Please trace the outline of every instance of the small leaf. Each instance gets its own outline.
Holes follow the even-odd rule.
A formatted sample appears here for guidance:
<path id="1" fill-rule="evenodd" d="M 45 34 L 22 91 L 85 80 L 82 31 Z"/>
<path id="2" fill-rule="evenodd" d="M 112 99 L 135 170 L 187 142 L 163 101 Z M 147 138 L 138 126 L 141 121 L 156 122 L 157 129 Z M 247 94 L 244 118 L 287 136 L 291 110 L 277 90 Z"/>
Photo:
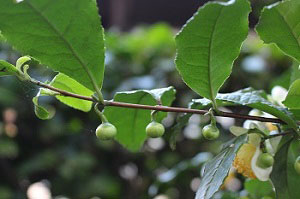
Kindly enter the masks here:
<path id="1" fill-rule="evenodd" d="M 285 53 L 290 56 L 294 58 L 300 62 L 300 11 L 299 13 L 300 7 L 300 0 L 290 0 L 274 4 L 270 6 L 265 7 L 263 11 L 258 25 L 256 28 L 257 31 L 262 40 L 267 43 L 274 43 Z"/>
<path id="2" fill-rule="evenodd" d="M 49 111 L 45 108 L 39 105 L 38 100 L 39 102 L 39 97 L 42 96 L 43 96 L 43 92 L 41 88 L 40 90 L 36 96 L 32 100 L 34 104 L 34 110 L 36 115 L 39 119 L 46 120 L 50 119 L 55 115 Z"/>
<path id="3" fill-rule="evenodd" d="M 94 83 L 101 88 L 104 72 L 104 52 L 103 29 L 101 26 L 97 6 L 95 0 L 69 0 L 65 1 L 59 0 L 25 0 L 17 4 L 10 0 L 1 0 L 0 7 L 0 29 L 1 33 L 7 40 L 11 44 L 18 50 L 24 54 L 32 56 L 45 65 L 56 71 L 61 72 L 65 74 L 92 90 L 95 90 Z"/>
<path id="4" fill-rule="evenodd" d="M 176 121 L 176 125 L 172 128 L 171 133 L 172 133 L 169 139 L 169 145 L 172 150 L 175 150 L 176 148 L 176 142 L 177 136 L 182 130 L 184 126 L 186 126 L 189 121 L 189 120 L 192 115 L 193 114 L 186 113 L 178 117 Z"/>
<path id="5" fill-rule="evenodd" d="M 213 196 L 219 189 L 228 175 L 229 171 L 232 166 L 232 164 L 236 155 L 236 154 L 241 146 L 243 144 L 247 142 L 247 135 L 243 135 L 233 139 L 228 145 L 224 148 L 222 150 L 217 156 L 205 164 L 204 173 L 203 178 L 202 179 L 198 190 L 195 199 L 211 199 Z"/>
<path id="6" fill-rule="evenodd" d="M 176 66 L 186 84 L 200 95 L 213 101 L 218 91 L 225 81 L 230 75 L 233 63 L 239 54 L 242 42 L 246 39 L 248 32 L 248 15 L 250 11 L 250 6 L 248 0 L 233 0 L 226 3 L 215 2 L 207 3 L 204 7 L 200 8 L 196 14 L 192 17 L 178 34 L 176 37 L 177 49 Z"/>
<path id="7" fill-rule="evenodd" d="M 299 155 L 300 149 L 300 141 L 296 139 L 286 138 L 280 143 L 282 144 L 275 156 L 275 163 L 273 167 L 273 170 L 271 174 L 271 179 L 274 185 L 276 193 L 276 199 L 293 199 L 300 198 L 300 188 L 299 190 L 300 178 L 296 172 L 294 168 L 294 163 L 296 159 Z"/>
<path id="8" fill-rule="evenodd" d="M 138 151 L 143 144 L 146 138 L 147 138 L 145 128 L 149 123 L 151 119 L 151 111 L 149 110 L 135 109 L 115 107 L 109 107 L 105 106 L 104 113 L 107 118 L 109 122 L 116 126 L 118 131 L 116 139 L 119 142 L 125 147 L 130 150 L 134 152 Z M 175 96 L 175 90 L 171 87 L 168 88 L 150 90 L 142 90 L 126 92 L 120 92 L 115 95 L 114 101 L 121 102 L 140 104 L 156 106 L 158 97 L 162 104 L 166 106 L 170 106 Z M 166 115 L 167 117 L 166 113 L 161 113 L 155 118 L 160 122 Z M 156 97 L 152 96 L 155 92 Z"/>
<path id="9" fill-rule="evenodd" d="M 0 78 L 1 76 L 12 75 L 17 75 L 18 73 L 18 71 L 15 66 L 3 60 L 0 60 Z"/>
<path id="10" fill-rule="evenodd" d="M 282 103 L 285 105 L 289 108 L 294 109 L 300 109 L 300 79 L 298 79 L 292 84 L 288 92 L 288 94 L 284 102 Z"/>
<path id="11" fill-rule="evenodd" d="M 73 79 L 61 73 L 57 75 L 56 75 L 54 79 L 51 81 L 50 85 L 56 88 L 73 93 L 85 96 L 92 96 L 93 92 L 79 83 Z M 92 106 L 92 102 L 74 98 L 70 97 L 61 96 L 57 95 L 56 98 L 63 103 L 73 108 L 86 112 L 90 111 Z"/>

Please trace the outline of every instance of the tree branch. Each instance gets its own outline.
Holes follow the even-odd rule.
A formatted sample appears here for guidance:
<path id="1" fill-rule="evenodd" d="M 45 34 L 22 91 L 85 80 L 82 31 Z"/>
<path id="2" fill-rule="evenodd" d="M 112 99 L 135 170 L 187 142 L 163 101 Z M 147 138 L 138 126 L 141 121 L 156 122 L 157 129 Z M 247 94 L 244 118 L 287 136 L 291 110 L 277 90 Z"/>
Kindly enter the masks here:
<path id="1" fill-rule="evenodd" d="M 189 113 L 194 114 L 198 114 L 202 115 L 206 114 L 209 110 L 203 110 L 184 108 L 175 107 L 161 106 L 154 106 L 138 104 L 132 104 L 128 103 L 120 102 L 109 101 L 105 100 L 104 106 L 110 106 L 128 108 L 142 109 L 151 110 L 155 110 L 165 112 Z M 285 122 L 279 119 L 275 118 L 269 118 L 254 116 L 246 115 L 242 115 L 234 113 L 225 112 L 219 111 L 219 113 L 215 113 L 216 116 L 227 117 L 239 119 L 250 120 L 254 120 L 264 122 L 279 123 L 284 124 Z M 51 86 L 42 82 L 34 80 L 31 79 L 30 82 L 38 86 L 57 92 L 62 95 L 64 96 L 76 98 L 89 101 L 97 102 L 91 97 L 84 96 L 65 91 Z"/>

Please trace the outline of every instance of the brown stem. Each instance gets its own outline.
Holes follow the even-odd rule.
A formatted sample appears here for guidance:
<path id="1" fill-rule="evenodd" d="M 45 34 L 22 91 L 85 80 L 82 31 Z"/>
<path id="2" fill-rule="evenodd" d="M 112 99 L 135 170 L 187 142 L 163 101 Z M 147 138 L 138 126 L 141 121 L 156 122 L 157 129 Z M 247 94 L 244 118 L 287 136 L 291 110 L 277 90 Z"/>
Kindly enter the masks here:
<path id="1" fill-rule="evenodd" d="M 105 106 L 111 106 L 127 108 L 143 109 L 150 110 L 155 110 L 165 112 L 189 113 L 194 114 L 198 114 L 203 115 L 207 113 L 208 112 L 207 110 L 203 110 L 184 108 L 175 107 L 161 106 L 154 106 L 138 104 L 135 104 L 120 102 L 109 101 L 105 100 Z M 219 111 L 219 113 L 215 113 L 216 116 L 235 118 L 239 119 L 250 120 L 254 120 L 264 122 L 279 123 L 283 124 L 286 123 L 279 119 L 275 118 L 269 118 L 254 116 L 246 115 L 242 115 L 234 113 L 225 112 Z M 90 101 L 97 102 L 91 97 L 83 96 L 65 91 L 51 86 L 47 84 L 34 80 L 30 80 L 30 82 L 44 88 L 60 93 L 61 95 L 80 99 Z"/>

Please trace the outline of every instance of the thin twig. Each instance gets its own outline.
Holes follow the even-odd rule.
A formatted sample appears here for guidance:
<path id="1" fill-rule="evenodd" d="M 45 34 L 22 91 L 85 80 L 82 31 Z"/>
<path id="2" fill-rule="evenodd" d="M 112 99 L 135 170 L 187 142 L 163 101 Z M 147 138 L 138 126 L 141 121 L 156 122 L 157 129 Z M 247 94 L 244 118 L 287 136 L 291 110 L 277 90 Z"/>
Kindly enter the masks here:
<path id="1" fill-rule="evenodd" d="M 105 100 L 105 106 L 110 106 L 127 108 L 142 109 L 151 110 L 155 110 L 165 112 L 189 113 L 194 114 L 198 114 L 202 115 L 206 114 L 209 110 L 203 110 L 184 108 L 175 107 L 161 106 L 154 106 L 138 104 L 135 104 L 120 102 L 109 101 Z M 219 111 L 219 113 L 215 113 L 216 116 L 235 118 L 239 119 L 250 120 L 254 120 L 264 122 L 279 123 L 284 124 L 285 122 L 279 119 L 275 118 L 269 118 L 256 116 L 244 115 L 233 113 Z M 96 102 L 92 97 L 89 97 L 76 94 L 59 89 L 46 84 L 39 81 L 34 80 L 30 80 L 31 83 L 36 84 L 36 85 L 59 93 L 64 96 L 76 98 L 84 100 Z"/>
<path id="2" fill-rule="evenodd" d="M 265 140 L 269 139 L 280 136 L 292 135 L 295 133 L 291 132 L 284 132 L 286 133 L 281 133 L 267 136 L 263 137 L 264 141 Z"/>

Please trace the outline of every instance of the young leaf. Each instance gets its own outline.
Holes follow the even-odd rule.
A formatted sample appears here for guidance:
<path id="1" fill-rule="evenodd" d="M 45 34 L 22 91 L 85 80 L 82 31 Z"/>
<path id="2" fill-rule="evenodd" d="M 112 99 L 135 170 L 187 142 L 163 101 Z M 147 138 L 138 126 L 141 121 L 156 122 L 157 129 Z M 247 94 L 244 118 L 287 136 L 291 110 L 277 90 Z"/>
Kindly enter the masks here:
<path id="1" fill-rule="evenodd" d="M 284 1 L 280 3 L 276 3 L 270 6 L 265 7 L 263 11 L 258 25 L 256 28 L 256 30 L 261 38 L 264 42 L 269 43 L 274 43 L 285 53 L 290 56 L 294 58 L 300 62 L 300 11 L 299 13 L 300 7 L 300 0 L 291 0 L 289 1 Z"/>
<path id="2" fill-rule="evenodd" d="M 41 96 L 46 96 L 43 93 L 43 89 L 40 89 L 38 93 L 32 100 L 34 104 L 34 111 L 36 115 L 39 119 L 46 120 L 51 119 L 54 115 L 55 114 L 51 113 L 45 108 L 38 103 L 40 95 Z"/>
<path id="3" fill-rule="evenodd" d="M 294 168 L 294 163 L 300 151 L 300 144 L 299 140 L 289 138 L 289 141 L 283 140 L 284 143 L 276 154 L 275 157 L 275 163 L 273 167 L 273 170 L 271 174 L 271 179 L 274 185 L 276 193 L 276 199 L 293 199 L 300 198 L 300 188 L 299 190 L 300 178 L 296 172 Z"/>
<path id="4" fill-rule="evenodd" d="M 288 92 L 288 94 L 284 102 L 282 103 L 285 105 L 289 108 L 294 109 L 300 109 L 300 79 L 298 79 L 292 84 Z"/>
<path id="5" fill-rule="evenodd" d="M 15 3 L 11 0 L 1 0 L 0 7 L 0 29 L 1 33 L 7 40 L 11 44 L 18 50 L 35 58 L 43 64 L 48 66 L 54 70 L 65 74 L 92 90 L 95 90 L 95 85 L 101 87 L 103 78 L 104 68 L 104 51 L 103 30 L 100 23 L 96 1 L 92 0 L 64 0 L 25 0 L 19 3 Z"/>
<path id="6" fill-rule="evenodd" d="M 265 98 L 266 94 L 262 91 L 258 91 L 253 89 L 254 88 L 247 88 L 232 93 L 224 94 L 218 94 L 216 98 L 216 99 L 242 105 L 248 106 L 265 112 L 277 117 L 278 118 L 285 122 L 293 128 L 297 129 L 298 127 L 292 115 L 289 111 L 270 102 Z"/>
<path id="7" fill-rule="evenodd" d="M 73 93 L 85 96 L 92 96 L 93 92 L 85 87 L 84 86 L 73 79 L 61 73 L 57 75 L 56 75 L 54 79 L 51 81 L 50 85 L 56 88 Z M 92 102 L 90 101 L 85 101 L 83 100 L 70 97 L 61 96 L 57 95 L 56 98 L 63 103 L 73 108 L 86 112 L 90 111 L 92 106 Z"/>
<path id="8" fill-rule="evenodd" d="M 0 77 L 3 76 L 10 75 L 14 75 L 18 74 L 18 72 L 17 68 L 13 65 L 3 60 L 0 60 Z"/>
<path id="9" fill-rule="evenodd" d="M 116 140 L 122 144 L 126 148 L 134 152 L 138 151 L 143 144 L 146 138 L 147 138 L 145 128 L 149 123 L 151 119 L 151 111 L 149 110 L 135 109 L 115 107 L 105 107 L 104 113 L 107 118 L 109 122 L 116 126 L 118 130 Z M 126 92 L 121 92 L 116 94 L 113 101 L 122 102 L 139 104 L 152 105 L 157 105 L 157 98 L 161 101 L 162 105 L 170 106 L 175 97 L 175 91 L 171 86 L 167 89 L 157 89 L 149 91 L 147 90 L 142 90 Z M 166 115 L 166 113 L 162 113 L 155 118 L 160 122 Z M 154 99 L 153 94 L 157 95 Z"/>
<path id="10" fill-rule="evenodd" d="M 196 14 L 192 17 L 179 33 L 176 37 L 177 49 L 176 66 L 186 84 L 200 95 L 213 101 L 217 93 L 224 82 L 230 75 L 233 63 L 239 54 L 242 42 L 246 39 L 248 32 L 248 15 L 250 11 L 250 6 L 248 0 L 233 0 L 226 3 L 214 2 L 206 4 L 204 7 L 200 8 Z"/>
<path id="11" fill-rule="evenodd" d="M 195 199 L 211 199 L 213 196 L 219 189 L 223 183 L 228 174 L 231 167 L 236 154 L 243 143 L 244 144 L 247 140 L 247 135 L 243 135 L 233 139 L 231 143 L 226 146 L 218 155 L 207 163 L 205 165 L 203 178 L 202 179 L 198 190 Z"/>

